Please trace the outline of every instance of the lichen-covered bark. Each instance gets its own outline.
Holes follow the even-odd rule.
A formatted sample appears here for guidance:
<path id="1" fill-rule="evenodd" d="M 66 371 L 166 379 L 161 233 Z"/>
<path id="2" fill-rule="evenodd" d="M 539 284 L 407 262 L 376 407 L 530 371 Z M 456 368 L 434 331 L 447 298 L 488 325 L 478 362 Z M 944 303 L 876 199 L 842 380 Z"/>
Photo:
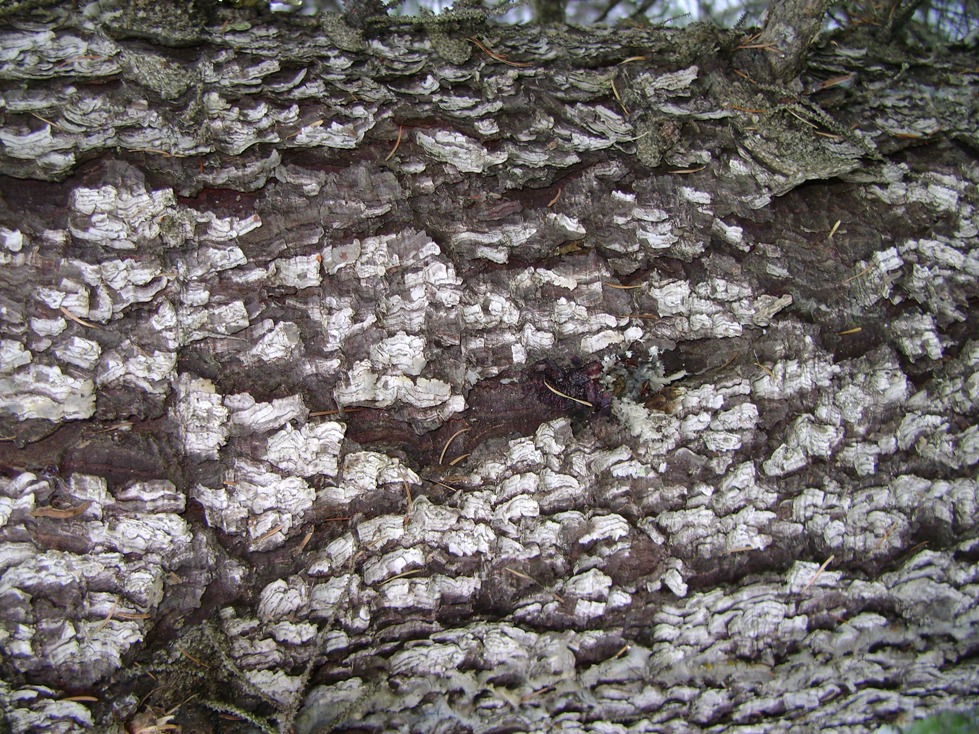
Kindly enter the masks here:
<path id="1" fill-rule="evenodd" d="M 281 730 L 420 731 L 857 731 L 979 701 L 977 571 L 979 172 L 974 58 L 858 47 L 844 34 L 816 49 L 799 84 L 759 85 L 739 73 L 742 39 L 716 31 L 399 26 L 358 29 L 336 18 L 220 21 L 168 35 L 127 31 L 125 18 L 64 10 L 5 20 L 0 32 L 0 606 L 3 708 L 12 731 L 163 726 L 170 707 L 186 731 L 210 731 L 222 709 Z"/>

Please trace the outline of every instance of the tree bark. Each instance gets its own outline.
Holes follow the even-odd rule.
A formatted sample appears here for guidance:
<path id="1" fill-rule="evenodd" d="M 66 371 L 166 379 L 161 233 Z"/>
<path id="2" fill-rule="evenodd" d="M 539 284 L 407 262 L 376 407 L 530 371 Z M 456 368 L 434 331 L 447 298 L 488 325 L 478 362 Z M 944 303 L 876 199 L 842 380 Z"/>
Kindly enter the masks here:
<path id="1" fill-rule="evenodd" d="M 830 0 L 773 0 L 767 10 L 763 29 L 754 42 L 746 45 L 755 47 L 767 62 L 766 77 L 784 83 L 792 81 L 805 67 L 807 52 L 821 30 Z"/>
<path id="2" fill-rule="evenodd" d="M 946 50 L 866 49 L 842 34 L 811 47 L 797 83 L 783 87 L 744 78 L 745 37 L 713 29 L 501 28 L 465 11 L 437 22 L 252 17 L 135 3 L 123 10 L 57 8 L 4 19 L 0 31 L 0 463 L 0 633 L 5 720 L 11 731 L 139 730 L 173 721 L 185 730 L 374 731 L 863 731 L 978 702 L 977 493 L 979 374 L 975 59 Z"/>

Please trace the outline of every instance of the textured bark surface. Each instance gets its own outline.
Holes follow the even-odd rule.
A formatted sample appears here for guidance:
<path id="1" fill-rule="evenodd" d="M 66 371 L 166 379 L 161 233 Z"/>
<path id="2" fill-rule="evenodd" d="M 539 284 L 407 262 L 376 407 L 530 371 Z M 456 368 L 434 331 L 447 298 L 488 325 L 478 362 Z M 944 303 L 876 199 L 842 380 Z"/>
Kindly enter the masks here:
<path id="1" fill-rule="evenodd" d="M 799 83 L 763 86 L 738 73 L 745 38 L 702 27 L 678 30 L 493 28 L 472 20 L 359 29 L 340 20 L 166 17 L 166 30 L 149 31 L 129 12 L 89 10 L 6 20 L 0 28 L 0 637 L 5 721 L 13 732 L 161 727 L 170 708 L 185 731 L 264 729 L 288 731 L 865 731 L 944 708 L 979 704 L 978 434 L 979 130 L 975 58 L 949 51 L 882 49 L 845 34 L 815 47 Z M 233 708 L 251 725 L 217 718 Z"/>
<path id="2" fill-rule="evenodd" d="M 745 46 L 753 46 L 768 63 L 767 73 L 763 78 L 767 79 L 769 75 L 784 83 L 795 79 L 805 67 L 810 46 L 822 29 L 829 0 L 773 0 L 767 9 L 763 30 Z"/>

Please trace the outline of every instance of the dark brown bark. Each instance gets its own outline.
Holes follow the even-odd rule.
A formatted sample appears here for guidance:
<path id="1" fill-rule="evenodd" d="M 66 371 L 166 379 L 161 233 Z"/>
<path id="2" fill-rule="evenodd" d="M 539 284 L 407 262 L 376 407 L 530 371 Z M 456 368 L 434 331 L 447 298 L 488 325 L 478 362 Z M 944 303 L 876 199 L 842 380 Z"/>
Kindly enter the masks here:
<path id="1" fill-rule="evenodd" d="M 845 33 L 814 45 L 792 86 L 743 78 L 744 38 L 701 26 L 686 30 L 494 28 L 466 14 L 441 25 L 182 14 L 162 29 L 145 24 L 166 8 L 124 13 L 56 9 L 0 25 L 0 553 L 0 634 L 6 722 L 13 731 L 162 726 L 171 707 L 185 731 L 226 730 L 215 712 L 231 710 L 282 731 L 728 731 L 869 730 L 977 701 L 977 493 L 979 374 L 975 74 L 971 57 L 856 47 Z"/>

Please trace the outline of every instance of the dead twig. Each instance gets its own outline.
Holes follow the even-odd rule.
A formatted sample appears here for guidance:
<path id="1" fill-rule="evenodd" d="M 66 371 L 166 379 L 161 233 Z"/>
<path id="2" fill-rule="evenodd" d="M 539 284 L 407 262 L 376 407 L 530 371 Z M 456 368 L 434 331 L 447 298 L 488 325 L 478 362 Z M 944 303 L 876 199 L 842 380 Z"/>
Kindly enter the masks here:
<path id="1" fill-rule="evenodd" d="M 821 91 L 846 82 L 852 79 L 852 73 L 840 76 L 832 77 L 823 81 L 816 87 L 816 91 Z"/>
<path id="2" fill-rule="evenodd" d="M 309 412 L 309 417 L 317 417 L 343 415 L 347 413 L 355 413 L 364 409 L 362 408 L 351 407 L 353 408 L 347 408 Z"/>
<path id="3" fill-rule="evenodd" d="M 42 517 L 56 519 L 66 519 L 78 516 L 83 513 L 92 505 L 92 501 L 88 500 L 72 508 L 60 509 L 48 507 L 42 507 L 36 508 L 29 513 L 33 517 Z"/>
<path id="4" fill-rule="evenodd" d="M 737 105 L 731 104 L 725 104 L 724 107 L 738 111 L 754 114 L 764 114 L 769 110 L 753 108 L 748 108 Z"/>
<path id="5" fill-rule="evenodd" d="M 285 139 L 287 140 L 297 136 L 301 133 L 306 129 L 319 127 L 323 125 L 324 121 L 323 119 L 319 119 L 307 125 L 302 126 L 301 128 L 288 135 Z"/>
<path id="6" fill-rule="evenodd" d="M 153 615 L 148 613 L 140 613 L 132 612 L 116 611 L 114 617 L 118 619 L 135 621 L 151 619 Z"/>

